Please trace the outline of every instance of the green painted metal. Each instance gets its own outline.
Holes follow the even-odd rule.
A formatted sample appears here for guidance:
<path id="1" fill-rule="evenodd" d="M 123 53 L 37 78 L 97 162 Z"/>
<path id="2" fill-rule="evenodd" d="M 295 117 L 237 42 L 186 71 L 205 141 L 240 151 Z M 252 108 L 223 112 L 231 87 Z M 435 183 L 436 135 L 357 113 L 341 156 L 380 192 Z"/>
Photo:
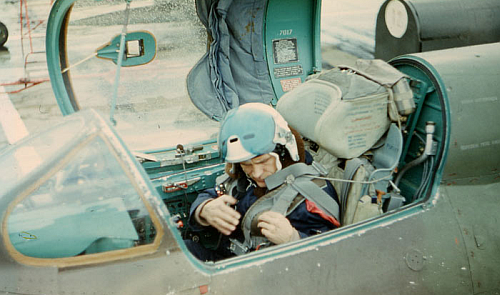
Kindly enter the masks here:
<path id="1" fill-rule="evenodd" d="M 216 139 L 211 139 L 203 141 L 191 143 L 185 146 L 186 151 L 196 147 L 196 151 L 186 154 L 184 160 L 187 160 L 183 166 L 182 159 L 176 150 L 176 147 L 170 147 L 163 149 L 144 151 L 150 155 L 155 157 L 156 161 L 146 161 L 142 163 L 142 165 L 152 180 L 155 179 L 173 174 L 186 169 L 191 169 L 199 167 L 217 164 L 221 163 L 219 152 Z"/>
<path id="2" fill-rule="evenodd" d="M 498 267 L 500 264 L 500 233 L 498 229 L 500 226 L 500 220 L 496 217 L 500 211 L 499 193 L 500 189 L 499 174 L 450 181 L 444 184 L 442 190 L 449 198 L 452 205 L 455 209 L 456 218 L 460 225 L 463 240 L 466 247 L 474 294 L 494 294 L 500 292 L 500 270 Z"/>
<path id="3" fill-rule="evenodd" d="M 446 89 L 438 72 L 433 69 L 432 66 L 426 63 L 421 60 L 417 60 L 412 57 L 402 57 L 389 62 L 396 68 L 410 77 L 410 85 L 414 93 L 416 108 L 415 112 L 408 117 L 408 127 L 404 141 L 405 143 L 399 167 L 400 170 L 407 164 L 419 157 L 426 143 L 421 140 L 425 137 L 425 130 L 426 122 L 431 121 L 436 123 L 436 130 L 434 134 L 434 139 L 437 143 L 437 163 L 444 163 L 446 160 L 446 148 L 449 143 L 447 137 L 449 125 L 449 108 L 447 104 L 449 100 L 447 94 Z M 401 182 L 400 187 L 404 196 L 410 201 L 410 197 L 414 195 L 422 180 L 423 164 L 413 168 L 406 173 Z M 435 177 L 433 183 L 438 184 L 441 180 Z M 430 183 L 425 191 L 429 193 Z M 438 172 L 442 172 L 443 165 L 441 168 Z"/>
<path id="4" fill-rule="evenodd" d="M 63 72 L 67 65 L 65 50 L 66 43 L 62 42 L 66 37 L 66 32 L 72 6 L 78 0 L 69 0 L 65 1 L 56 1 L 49 14 L 46 33 L 46 48 L 47 66 L 52 87 L 58 104 L 64 116 L 79 110 L 80 108 L 73 95 L 74 95 L 69 74 L 69 72 Z M 127 33 L 126 38 L 127 41 L 139 41 L 142 48 L 142 55 L 124 58 L 121 66 L 134 66 L 148 63 L 153 60 L 156 55 L 156 41 L 154 37 L 151 33 L 144 31 Z M 120 36 L 116 36 L 110 43 L 96 50 L 98 57 L 109 59 L 116 63 L 118 56 L 115 46 L 120 43 Z"/>
<path id="5" fill-rule="evenodd" d="M 151 62 L 154 58 L 156 54 L 156 41 L 154 36 L 150 32 L 142 31 L 130 32 L 126 34 L 125 39 L 126 44 L 124 56 L 122 63 L 123 67 L 142 65 Z M 110 60 L 117 65 L 118 56 L 119 54 L 118 49 L 120 45 L 120 39 L 121 35 L 117 35 L 108 43 L 97 49 L 97 57 Z M 139 52 L 132 54 L 131 51 L 131 46 L 135 43 L 137 46 Z"/>
<path id="6" fill-rule="evenodd" d="M 439 195 L 449 200 L 462 233 L 457 239 L 457 243 L 466 246 L 467 264 L 462 268 L 470 273 L 472 290 L 469 292 L 474 294 L 499 292 L 500 287 L 498 266 L 500 262 L 498 257 L 500 236 L 498 234 L 499 220 L 495 218 L 500 210 L 498 199 L 500 172 L 500 119 L 498 115 L 500 111 L 500 68 L 498 64 L 500 57 L 500 43 L 489 44 L 408 55 L 396 58 L 391 61 L 398 69 L 421 81 L 432 84 L 431 91 L 425 96 L 432 101 L 434 96 L 446 97 L 445 103 L 446 123 L 445 150 L 436 179 L 441 181 Z M 435 105 L 431 103 L 425 109 L 434 109 Z M 435 184 L 431 196 L 435 195 Z"/>
<path id="7" fill-rule="evenodd" d="M 347 227 L 314 240 L 305 240 L 288 247 L 282 247 L 278 250 L 262 253 L 253 253 L 243 259 L 228 261 L 218 266 L 219 271 L 214 274 L 211 286 L 215 288 L 224 288 L 234 290 L 238 284 L 243 291 L 250 287 L 253 292 L 264 292 L 270 288 L 281 294 L 307 294 L 311 292 L 320 293 L 337 289 L 340 294 L 438 294 L 453 290 L 461 294 L 471 294 L 472 289 L 469 271 L 461 269 L 467 266 L 467 255 L 460 237 L 460 230 L 454 222 L 454 213 L 447 203 L 447 199 L 441 198 L 434 204 L 421 204 L 377 220 Z M 408 265 L 412 258 L 419 259 L 422 267 Z M 275 289 L 271 281 L 279 278 L 281 284 Z M 243 276 L 247 278 L 237 284 L 232 282 Z M 459 246 L 455 242 L 455 238 L 459 238 Z M 307 278 L 301 278 L 306 272 Z M 436 228 L 438 222 L 441 226 Z"/>
<path id="8" fill-rule="evenodd" d="M 436 134 L 438 138 L 444 134 L 449 134 L 446 145 L 449 154 L 446 161 L 446 169 L 443 176 L 443 180 L 450 180 L 498 173 L 500 169 L 500 155 L 497 151 L 500 144 L 500 128 L 485 128 L 479 126 L 500 126 L 500 118 L 498 114 L 500 110 L 500 85 L 498 81 L 500 74 L 498 63 L 500 56 L 500 43 L 488 44 L 415 54 L 399 57 L 390 62 L 400 70 L 416 77 L 421 80 L 435 80 L 432 84 L 435 90 L 427 96 L 431 98 L 431 102 L 427 108 L 432 114 L 437 106 L 437 99 L 432 99 L 433 96 L 442 97 L 447 104 L 444 109 L 449 119 L 443 122 L 448 126 L 440 132 L 446 133 Z M 432 119 L 434 117 L 426 114 L 422 120 Z"/>
<path id="9" fill-rule="evenodd" d="M 386 0 L 381 6 L 377 18 L 375 34 L 375 58 L 380 58 L 386 60 L 404 54 L 467 46 L 500 41 L 500 21 L 497 16 L 500 11 L 500 3 L 496 0 L 484 0 L 480 2 L 473 0 Z"/>
<path id="10" fill-rule="evenodd" d="M 69 0 L 65 1 L 55 1 L 48 17 L 46 35 L 46 48 L 47 66 L 52 87 L 59 106 L 63 115 L 68 115 L 80 109 L 69 95 L 73 91 L 67 91 L 71 86 L 68 72 L 64 73 L 61 73 L 63 69 L 61 66 L 66 64 L 66 60 L 62 59 L 60 52 L 65 49 L 60 47 L 65 37 L 66 28 L 70 11 L 73 5 L 78 0 Z"/>
<path id="11" fill-rule="evenodd" d="M 207 188 L 211 188 L 215 186 L 215 178 L 224 172 L 225 163 L 210 166 L 206 166 L 196 169 L 191 169 L 187 171 L 182 170 L 174 174 L 164 177 L 153 179 L 152 180 L 154 186 L 162 190 L 165 194 L 164 199 L 169 199 L 174 197 L 183 196 L 187 194 L 195 193 L 197 195 L 201 191 Z M 184 186 L 187 181 L 190 184 Z"/>
<path id="12" fill-rule="evenodd" d="M 271 80 L 276 97 L 272 102 L 274 106 L 283 94 L 304 81 L 306 77 L 321 70 L 320 33 L 320 22 L 321 0 L 312 0 L 304 1 L 298 0 L 288 1 L 270 0 L 267 7 L 265 25 L 264 43 L 267 61 Z"/>

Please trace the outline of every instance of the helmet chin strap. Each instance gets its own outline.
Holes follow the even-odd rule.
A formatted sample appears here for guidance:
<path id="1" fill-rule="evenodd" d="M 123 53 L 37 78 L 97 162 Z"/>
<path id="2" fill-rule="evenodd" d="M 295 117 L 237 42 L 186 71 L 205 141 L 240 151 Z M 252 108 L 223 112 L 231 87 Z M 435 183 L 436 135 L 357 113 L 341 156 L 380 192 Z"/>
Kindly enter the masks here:
<path id="1" fill-rule="evenodd" d="M 282 164 L 280 160 L 280 158 L 278 154 L 274 152 L 270 152 L 272 153 L 268 153 L 272 156 L 275 157 L 276 161 L 275 160 L 277 170 L 275 171 L 277 172 L 281 170 L 282 168 Z"/>

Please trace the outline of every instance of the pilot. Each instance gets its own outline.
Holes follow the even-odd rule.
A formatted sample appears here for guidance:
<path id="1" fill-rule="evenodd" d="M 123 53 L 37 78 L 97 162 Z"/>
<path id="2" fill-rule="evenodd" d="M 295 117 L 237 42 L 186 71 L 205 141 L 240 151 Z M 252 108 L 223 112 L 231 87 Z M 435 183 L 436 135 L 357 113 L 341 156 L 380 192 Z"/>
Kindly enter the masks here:
<path id="1" fill-rule="evenodd" d="M 266 185 L 266 178 L 296 163 L 312 164 L 312 157 L 305 151 L 304 144 L 300 136 L 295 130 L 291 129 L 281 115 L 273 107 L 260 103 L 248 103 L 228 112 L 220 127 L 218 143 L 222 158 L 226 163 L 227 182 L 223 184 L 232 188 L 230 193 L 215 189 L 209 189 L 199 194 L 190 209 L 190 224 L 194 231 L 210 227 L 217 229 L 221 234 L 216 248 L 209 250 L 199 243 L 189 240 L 185 241 L 188 248 L 198 259 L 205 261 L 215 261 L 255 250 L 265 246 L 283 244 L 339 227 L 338 216 L 333 216 L 323 211 L 308 198 L 295 198 L 293 204 L 286 205 L 288 211 L 283 214 L 267 208 L 250 210 L 259 207 L 257 200 L 271 195 Z M 264 210 L 258 214 L 254 213 L 259 244 L 249 241 L 249 234 L 242 225 L 250 213 L 249 211 Z M 338 207 L 338 198 L 334 188 L 329 182 L 324 181 L 320 190 L 333 205 Z M 311 166 L 300 164 L 307 167 Z"/>

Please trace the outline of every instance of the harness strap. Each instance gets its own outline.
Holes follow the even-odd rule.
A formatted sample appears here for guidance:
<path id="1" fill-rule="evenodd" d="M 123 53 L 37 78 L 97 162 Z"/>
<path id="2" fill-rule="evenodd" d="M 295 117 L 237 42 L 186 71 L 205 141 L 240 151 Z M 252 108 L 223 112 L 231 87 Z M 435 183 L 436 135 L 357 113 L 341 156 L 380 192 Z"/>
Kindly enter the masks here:
<path id="1" fill-rule="evenodd" d="M 286 216 L 292 211 L 288 212 L 289 207 L 297 196 L 299 192 L 292 187 L 290 186 L 285 186 L 282 193 L 279 196 L 271 208 L 271 211 L 276 212 L 277 212 Z"/>
<path id="2" fill-rule="evenodd" d="M 269 242 L 261 233 L 257 226 L 259 216 L 264 212 L 270 210 L 284 214 L 285 216 L 292 211 L 287 212 L 288 208 L 298 194 L 298 192 L 288 186 L 282 185 L 281 187 L 259 198 L 247 211 L 242 219 L 241 226 L 245 240 L 243 244 L 250 250 L 255 248 L 258 246 Z M 282 196 L 291 201 L 287 203 L 283 202 L 279 202 Z M 283 211 L 282 208 L 283 206 L 286 206 Z M 276 208 L 273 207 L 277 204 Z"/>
<path id="3" fill-rule="evenodd" d="M 265 179 L 265 183 L 269 190 L 272 190 L 277 187 L 284 183 L 289 175 L 291 175 L 295 178 L 305 175 L 309 175 L 320 176 L 320 169 L 315 167 L 320 167 L 318 163 L 314 165 L 308 165 L 304 163 L 296 163 L 285 168 L 270 176 Z"/>
<path id="4" fill-rule="evenodd" d="M 287 216 L 301 203 L 306 199 L 316 204 L 319 209 L 339 220 L 339 206 L 335 200 L 329 195 L 316 183 L 308 177 L 302 177 L 307 174 L 317 176 L 321 174 L 320 170 L 321 166 L 315 167 L 307 165 L 303 163 L 297 163 L 286 168 L 266 178 L 266 184 L 271 191 L 267 194 L 259 198 L 247 211 L 241 222 L 241 226 L 245 240 L 239 248 L 249 250 L 254 249 L 262 245 L 270 245 L 270 243 L 261 233 L 257 226 L 258 222 L 258 217 L 264 212 L 269 210 L 280 213 Z M 235 247 L 238 246 L 233 243 Z M 232 251 L 236 254 L 236 251 Z"/>
<path id="5" fill-rule="evenodd" d="M 344 172 L 344 179 L 347 180 L 352 180 L 355 174 L 358 170 L 363 164 L 367 163 L 367 160 L 363 158 L 354 158 L 346 163 L 345 169 Z M 342 219 L 344 215 L 347 207 L 347 200 L 351 184 L 350 182 L 343 182 L 342 185 L 340 194 L 339 199 L 340 203 L 342 206 L 341 211 L 341 213 Z"/>
<path id="6" fill-rule="evenodd" d="M 296 179 L 296 181 L 292 182 L 291 186 L 296 190 L 303 196 L 310 201 L 314 203 L 324 212 L 330 215 L 339 220 L 339 204 L 333 200 L 333 198 L 329 195 L 320 187 L 310 180 L 306 179 Z"/>
<path id="7" fill-rule="evenodd" d="M 299 163 L 289 166 L 265 179 L 267 187 L 271 190 L 284 183 L 289 184 L 289 187 L 293 187 L 300 194 L 310 201 L 315 203 L 321 210 L 339 220 L 339 205 L 322 189 L 308 178 L 300 177 L 306 175 L 314 175 L 312 176 L 326 175 L 325 170 L 321 164 L 314 162 L 311 166 L 304 163 Z M 281 195 L 277 202 L 283 203 L 278 207 L 280 211 L 272 210 L 280 213 L 287 212 L 285 211 L 293 200 L 293 197 L 284 198 L 283 200 Z"/>

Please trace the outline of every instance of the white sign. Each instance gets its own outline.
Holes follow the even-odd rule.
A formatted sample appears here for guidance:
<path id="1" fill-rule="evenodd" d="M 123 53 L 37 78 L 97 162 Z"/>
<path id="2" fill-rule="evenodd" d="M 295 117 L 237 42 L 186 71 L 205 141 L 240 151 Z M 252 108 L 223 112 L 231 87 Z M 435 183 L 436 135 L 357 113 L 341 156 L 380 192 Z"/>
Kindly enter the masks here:
<path id="1" fill-rule="evenodd" d="M 385 12 L 385 19 L 386 25 L 391 35 L 395 37 L 395 38 L 399 38 L 403 37 L 406 32 L 408 25 L 408 16 L 407 11 L 403 3 L 398 0 L 392 0 L 387 4 Z"/>

